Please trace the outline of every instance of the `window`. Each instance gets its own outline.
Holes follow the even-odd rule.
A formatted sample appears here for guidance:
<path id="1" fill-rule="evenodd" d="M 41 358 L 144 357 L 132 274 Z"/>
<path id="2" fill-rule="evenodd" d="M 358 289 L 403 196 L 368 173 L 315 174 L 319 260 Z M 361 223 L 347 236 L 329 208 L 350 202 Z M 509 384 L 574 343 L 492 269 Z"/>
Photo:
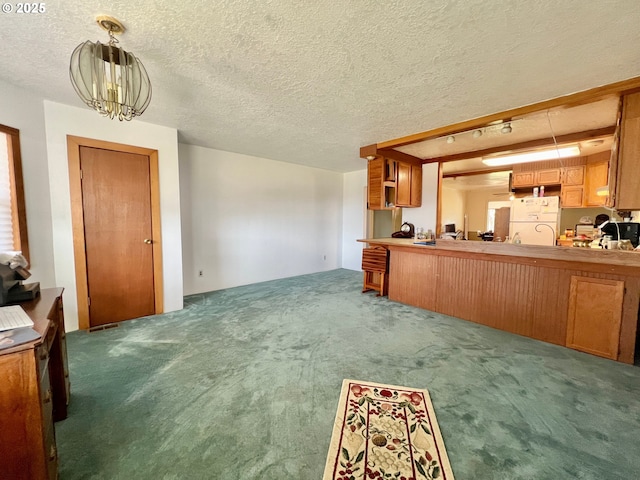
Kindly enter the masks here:
<path id="1" fill-rule="evenodd" d="M 13 251 L 21 251 L 23 256 L 29 261 L 29 253 L 27 235 L 26 218 L 20 149 L 19 130 L 9 127 L 0 125 L 0 252 Z"/>

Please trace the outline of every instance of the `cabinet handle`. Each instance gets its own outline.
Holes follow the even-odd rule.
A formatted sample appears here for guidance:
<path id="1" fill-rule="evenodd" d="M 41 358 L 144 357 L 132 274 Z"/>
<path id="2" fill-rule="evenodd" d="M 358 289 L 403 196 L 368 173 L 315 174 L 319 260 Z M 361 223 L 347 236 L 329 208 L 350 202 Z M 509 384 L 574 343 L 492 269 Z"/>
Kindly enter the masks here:
<path id="1" fill-rule="evenodd" d="M 44 361 L 45 360 L 48 358 L 48 352 L 46 351 L 44 351 L 40 353 L 40 360 Z"/>
<path id="2" fill-rule="evenodd" d="M 49 461 L 53 461 L 56 459 L 57 453 L 56 446 L 54 445 L 52 445 L 50 450 L 49 457 Z"/>
<path id="3" fill-rule="evenodd" d="M 147 244 L 152 244 L 152 240 L 150 239 L 144 239 L 144 243 Z"/>
<path id="4" fill-rule="evenodd" d="M 52 393 L 51 389 L 48 389 L 45 394 L 43 402 L 45 403 L 45 404 L 50 402 L 52 398 Z"/>

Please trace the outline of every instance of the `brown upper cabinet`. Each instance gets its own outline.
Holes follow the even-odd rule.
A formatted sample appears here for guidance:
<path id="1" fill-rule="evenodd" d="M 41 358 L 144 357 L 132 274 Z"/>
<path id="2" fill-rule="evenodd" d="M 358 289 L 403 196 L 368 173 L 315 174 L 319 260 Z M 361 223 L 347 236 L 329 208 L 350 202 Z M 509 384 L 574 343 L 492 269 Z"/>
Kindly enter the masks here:
<path id="1" fill-rule="evenodd" d="M 402 207 L 420 207 L 422 202 L 422 168 L 417 166 L 402 162 L 398 162 L 397 169 L 397 174 L 396 205 Z"/>
<path id="2" fill-rule="evenodd" d="M 617 159 L 615 185 L 609 185 L 610 190 L 613 194 L 613 206 L 619 210 L 640 210 L 640 92 L 623 96 L 623 103 L 619 150 Z"/>
<path id="3" fill-rule="evenodd" d="M 563 171 L 562 186 L 581 186 L 584 184 L 585 172 L 585 165 L 576 165 L 574 166 L 569 166 L 564 168 Z"/>
<path id="4" fill-rule="evenodd" d="M 585 206 L 591 207 L 596 206 L 603 206 L 606 202 L 606 196 L 602 196 L 598 195 L 598 189 L 608 186 L 609 178 L 609 166 L 610 152 L 602 152 L 602 153 L 590 156 L 587 159 L 585 185 L 586 193 L 585 202 Z"/>
<path id="5" fill-rule="evenodd" d="M 375 210 L 392 209 L 396 207 L 421 207 L 422 193 L 422 166 L 415 166 L 408 163 L 380 157 L 368 161 L 368 209 Z"/>
<path id="6" fill-rule="evenodd" d="M 554 168 L 550 169 L 536 170 L 535 169 L 523 171 L 514 171 L 513 173 L 512 186 L 515 188 L 530 187 L 540 186 L 559 185 L 561 182 L 561 172 L 560 168 Z"/>
<path id="7" fill-rule="evenodd" d="M 596 194 L 600 187 L 607 187 L 608 177 L 610 152 L 606 151 L 585 157 L 578 157 L 569 159 L 514 165 L 512 185 L 515 190 L 522 189 L 528 189 L 538 186 L 549 186 L 549 195 L 560 195 L 562 208 L 576 208 L 604 206 L 607 198 Z"/>

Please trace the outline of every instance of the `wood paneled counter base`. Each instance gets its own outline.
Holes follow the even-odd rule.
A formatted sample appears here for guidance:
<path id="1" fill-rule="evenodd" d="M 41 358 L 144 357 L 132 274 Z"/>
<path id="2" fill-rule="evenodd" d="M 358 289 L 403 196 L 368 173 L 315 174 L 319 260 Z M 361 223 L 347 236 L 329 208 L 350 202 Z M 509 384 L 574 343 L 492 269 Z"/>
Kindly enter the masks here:
<path id="1" fill-rule="evenodd" d="M 33 328 L 40 334 L 40 339 L 0 351 L 0 370 L 2 377 L 0 384 L 0 478 L 37 480 L 57 478 L 58 461 L 53 422 L 66 418 L 69 399 L 69 384 L 62 298 L 62 289 L 43 289 L 36 300 L 19 303 L 35 323 Z"/>
<path id="2" fill-rule="evenodd" d="M 390 299 L 551 343 L 568 347 L 630 364 L 634 362 L 640 293 L 640 253 L 634 252 L 503 244 L 494 242 L 452 241 L 438 240 L 435 246 L 414 245 L 412 239 L 365 239 L 358 241 L 384 246 L 390 251 L 388 293 Z"/>

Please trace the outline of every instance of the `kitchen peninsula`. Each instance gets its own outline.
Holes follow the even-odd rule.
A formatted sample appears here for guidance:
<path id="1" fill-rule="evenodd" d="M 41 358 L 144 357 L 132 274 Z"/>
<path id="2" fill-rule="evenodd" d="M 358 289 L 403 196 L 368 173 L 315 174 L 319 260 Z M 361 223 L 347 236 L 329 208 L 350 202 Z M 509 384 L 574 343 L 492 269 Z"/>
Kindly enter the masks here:
<path id="1" fill-rule="evenodd" d="M 389 252 L 388 295 L 391 300 L 449 315 L 502 330 L 631 364 L 634 360 L 638 329 L 638 314 L 640 294 L 640 253 L 498 243 L 438 240 L 435 245 L 415 245 L 412 239 L 383 238 L 358 240 L 370 245 L 386 248 Z"/>

